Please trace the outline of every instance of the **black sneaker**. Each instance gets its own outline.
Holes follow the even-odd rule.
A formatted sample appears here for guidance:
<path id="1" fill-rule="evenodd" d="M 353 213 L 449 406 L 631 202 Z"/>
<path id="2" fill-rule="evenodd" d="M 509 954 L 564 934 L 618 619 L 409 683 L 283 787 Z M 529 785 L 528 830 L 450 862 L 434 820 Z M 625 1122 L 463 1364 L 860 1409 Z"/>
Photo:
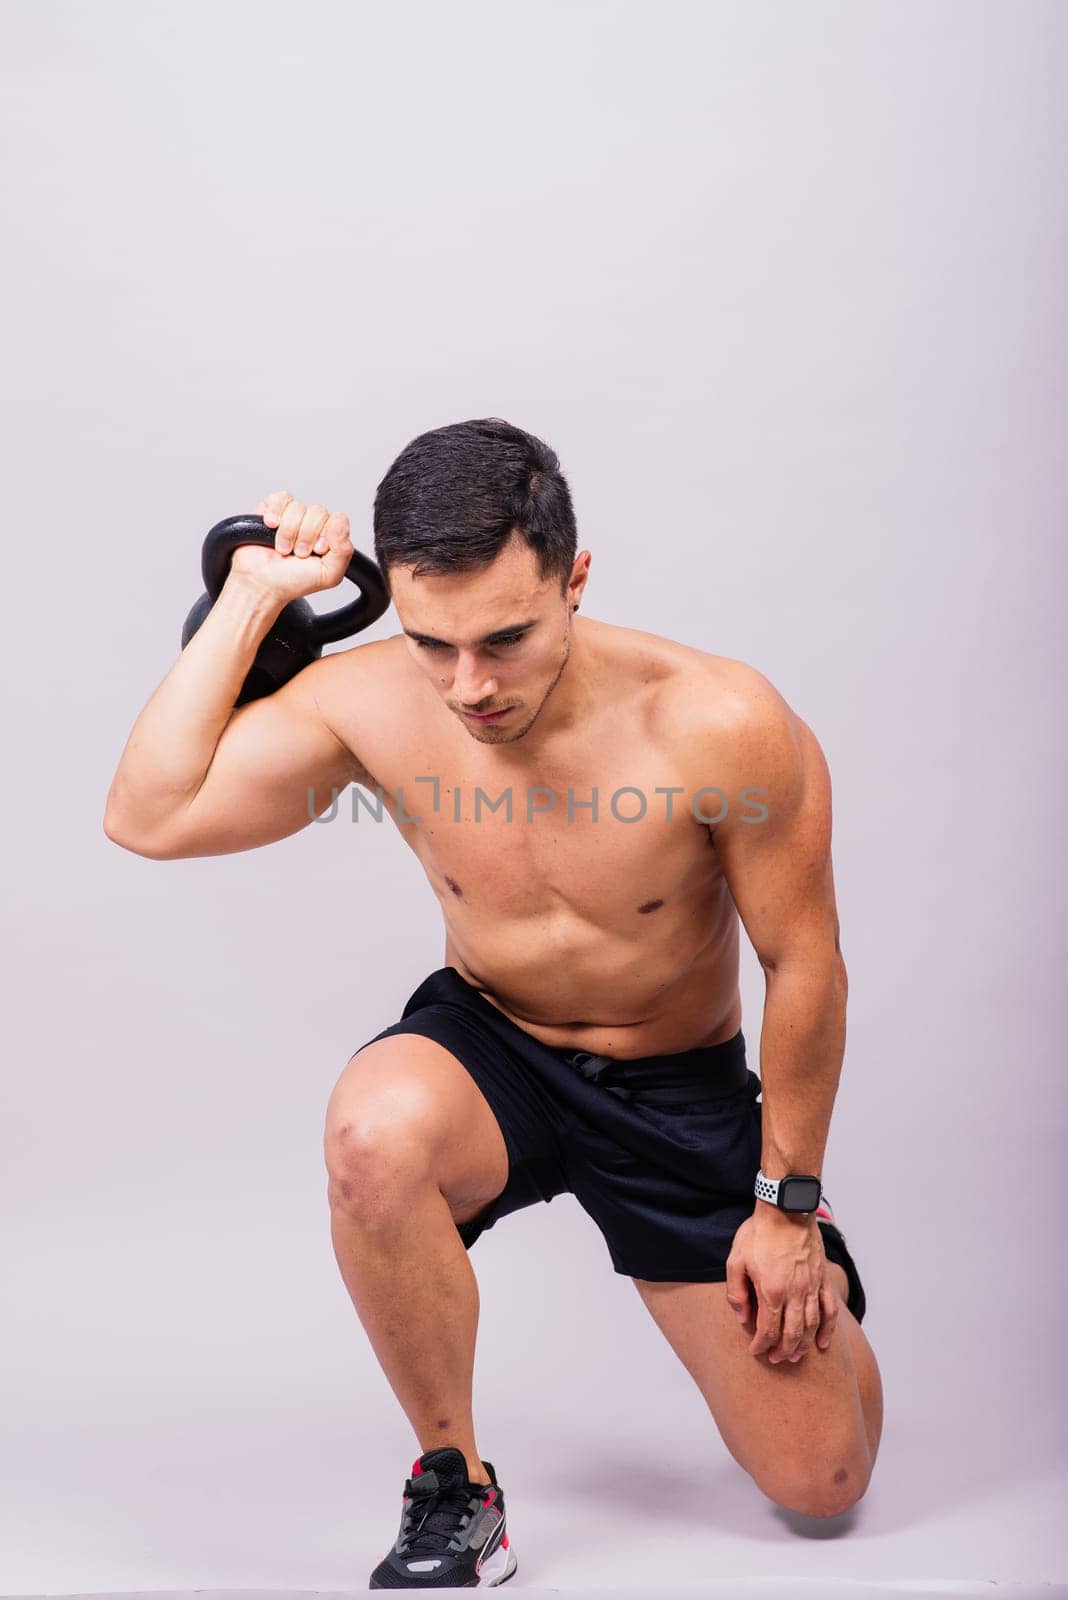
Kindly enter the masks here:
<path id="1" fill-rule="evenodd" d="M 482 1462 L 492 1482 L 488 1485 L 470 1483 L 464 1453 L 456 1447 L 438 1447 L 421 1455 L 413 1464 L 412 1475 L 405 1483 L 401 1524 L 395 1544 L 370 1575 L 369 1587 L 403 1589 L 445 1587 L 496 1586 L 511 1577 L 518 1567 L 507 1536 L 504 1497 L 491 1462 Z"/>

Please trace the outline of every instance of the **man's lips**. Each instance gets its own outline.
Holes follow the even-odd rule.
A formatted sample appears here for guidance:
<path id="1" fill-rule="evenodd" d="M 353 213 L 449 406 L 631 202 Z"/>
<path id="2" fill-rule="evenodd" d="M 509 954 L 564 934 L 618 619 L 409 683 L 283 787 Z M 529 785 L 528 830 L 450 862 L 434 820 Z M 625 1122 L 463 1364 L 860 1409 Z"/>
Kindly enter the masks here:
<path id="1" fill-rule="evenodd" d="M 482 722 L 488 722 L 497 720 L 514 707 L 506 707 L 490 713 L 480 714 L 466 711 L 462 714 L 470 719 Z"/>

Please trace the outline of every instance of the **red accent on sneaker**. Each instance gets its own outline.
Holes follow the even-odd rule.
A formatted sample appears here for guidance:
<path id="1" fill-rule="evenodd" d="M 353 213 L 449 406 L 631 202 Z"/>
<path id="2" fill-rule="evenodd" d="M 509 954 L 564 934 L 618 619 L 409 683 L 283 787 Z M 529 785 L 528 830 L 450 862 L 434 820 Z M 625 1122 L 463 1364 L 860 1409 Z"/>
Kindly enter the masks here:
<path id="1" fill-rule="evenodd" d="M 418 1457 L 413 1464 L 413 1467 L 410 1476 L 415 1476 L 422 1475 L 423 1471 Z"/>
<path id="2" fill-rule="evenodd" d="M 501 1542 L 501 1548 L 507 1548 L 509 1544 L 509 1537 L 507 1534 L 503 1534 Z"/>
<path id="3" fill-rule="evenodd" d="M 494 1503 L 497 1497 L 497 1489 L 493 1486 L 484 1486 L 482 1498 L 484 1504 L 490 1505 Z"/>

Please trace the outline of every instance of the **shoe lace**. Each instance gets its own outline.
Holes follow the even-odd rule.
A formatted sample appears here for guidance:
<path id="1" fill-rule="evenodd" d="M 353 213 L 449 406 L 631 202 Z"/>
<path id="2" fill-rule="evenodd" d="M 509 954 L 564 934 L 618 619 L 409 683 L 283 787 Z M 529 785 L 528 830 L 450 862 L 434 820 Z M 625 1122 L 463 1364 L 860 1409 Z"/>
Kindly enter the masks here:
<path id="1" fill-rule="evenodd" d="M 458 1483 L 427 1485 L 424 1480 L 431 1474 L 423 1474 L 419 1478 L 406 1480 L 405 1495 L 411 1501 L 405 1511 L 401 1540 L 401 1554 L 440 1553 L 445 1550 L 459 1548 L 460 1538 L 481 1502 L 481 1486 L 471 1486 Z"/>

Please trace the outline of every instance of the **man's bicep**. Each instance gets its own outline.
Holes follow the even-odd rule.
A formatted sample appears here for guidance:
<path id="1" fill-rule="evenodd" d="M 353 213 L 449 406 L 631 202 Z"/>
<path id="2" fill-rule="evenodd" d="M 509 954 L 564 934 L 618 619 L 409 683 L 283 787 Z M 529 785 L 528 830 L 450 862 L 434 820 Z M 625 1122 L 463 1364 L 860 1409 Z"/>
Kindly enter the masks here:
<path id="1" fill-rule="evenodd" d="M 831 784 L 826 759 L 813 733 L 792 713 L 765 720 L 749 751 L 749 770 L 742 775 L 744 782 L 765 792 L 759 798 L 768 815 L 758 820 L 746 820 L 746 813 L 733 809 L 713 833 L 713 843 L 740 916 L 762 966 L 771 971 L 792 962 L 805 963 L 840 954 L 831 851 Z"/>
<path id="2" fill-rule="evenodd" d="M 222 733 L 203 783 L 178 820 L 168 853 L 184 857 L 232 853 L 274 842 L 299 831 L 330 806 L 334 796 L 364 774 L 358 758 L 329 727 L 320 710 L 315 690 L 318 663 L 313 663 L 276 692 L 237 709 Z"/>

